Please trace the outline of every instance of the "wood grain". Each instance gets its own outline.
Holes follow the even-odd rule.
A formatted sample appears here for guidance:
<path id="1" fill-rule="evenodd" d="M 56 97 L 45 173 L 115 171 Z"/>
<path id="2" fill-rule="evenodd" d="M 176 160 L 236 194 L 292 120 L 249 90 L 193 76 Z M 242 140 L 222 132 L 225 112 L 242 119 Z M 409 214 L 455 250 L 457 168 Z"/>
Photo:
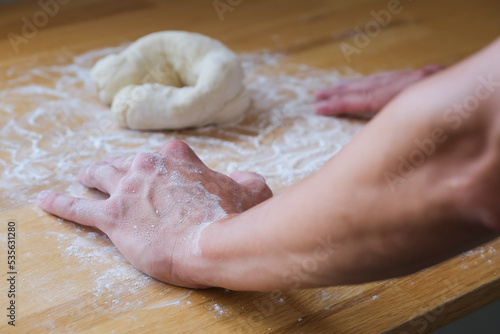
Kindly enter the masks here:
<path id="1" fill-rule="evenodd" d="M 408 277 L 362 285 L 271 294 L 232 292 L 216 289 L 194 291 L 173 287 L 148 279 L 128 266 L 125 260 L 113 252 L 109 242 L 97 233 L 93 246 L 81 245 L 92 231 L 57 219 L 42 212 L 32 204 L 12 209 L 3 205 L 1 210 L 1 246 L 5 250 L 7 221 L 17 222 L 19 271 L 18 280 L 18 320 L 16 328 L 8 327 L 4 315 L 0 327 L 0 333 L 56 332 L 93 333 L 159 332 L 244 333 L 426 333 L 475 310 L 499 298 L 500 240 L 496 241 L 432 268 Z M 67 50 L 77 53 L 103 47 L 119 45 L 154 31 L 172 29 L 195 31 L 217 38 L 237 52 L 251 52 L 267 50 L 284 54 L 286 62 L 345 71 L 349 68 L 364 74 L 387 70 L 420 66 L 430 62 L 439 62 L 449 65 L 471 54 L 498 36 L 500 29 L 500 2 L 493 0 L 459 1 L 401 1 L 402 11 L 391 16 L 390 23 L 373 36 L 359 54 L 353 54 L 350 63 L 340 49 L 341 42 L 355 45 L 355 27 L 362 29 L 374 19 L 371 11 L 379 12 L 388 8 L 388 1 L 370 0 L 336 1 L 264 0 L 244 1 L 223 14 L 223 21 L 214 8 L 212 1 L 108 0 L 69 1 L 59 6 L 58 13 L 23 44 L 19 44 L 17 54 L 8 37 L 9 32 L 22 36 L 23 16 L 29 20 L 42 9 L 35 0 L 0 6 L 0 80 L 4 80 L 7 68 L 37 58 L 46 63 Z M 7 285 L 2 277 L 0 306 L 5 310 Z M 85 257 L 67 255 L 70 247 L 87 252 Z"/>
<path id="2" fill-rule="evenodd" d="M 408 277 L 361 285 L 299 291 L 264 293 L 234 292 L 216 289 L 194 291 L 170 286 L 147 278 L 132 268 L 117 254 L 101 254 L 100 249 L 112 247 L 109 241 L 99 237 L 92 241 L 93 247 L 76 248 L 81 254 L 68 253 L 68 249 L 77 245 L 92 230 L 56 219 L 32 205 L 3 212 L 1 216 L 3 228 L 9 220 L 17 223 L 17 244 L 19 264 L 17 305 L 19 317 L 16 329 L 22 332 L 54 332 L 123 333 L 131 331 L 199 332 L 214 333 L 228 332 L 245 333 L 265 332 L 276 333 L 423 333 L 435 329 L 500 297 L 499 280 L 500 259 L 496 250 L 500 247 L 499 240 L 439 265 Z M 9 329 L 4 320 L 0 325 L 2 334 Z M 2 306 L 7 303 L 6 295 L 2 294 Z"/>

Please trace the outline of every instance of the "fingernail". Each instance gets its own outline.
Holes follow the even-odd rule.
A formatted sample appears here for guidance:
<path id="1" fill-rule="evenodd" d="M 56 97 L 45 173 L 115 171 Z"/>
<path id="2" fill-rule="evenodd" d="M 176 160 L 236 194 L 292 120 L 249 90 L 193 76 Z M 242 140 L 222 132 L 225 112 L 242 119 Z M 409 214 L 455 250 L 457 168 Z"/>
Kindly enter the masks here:
<path id="1" fill-rule="evenodd" d="M 38 202 L 42 202 L 47 196 L 50 192 L 45 190 L 39 193 L 37 198 Z"/>

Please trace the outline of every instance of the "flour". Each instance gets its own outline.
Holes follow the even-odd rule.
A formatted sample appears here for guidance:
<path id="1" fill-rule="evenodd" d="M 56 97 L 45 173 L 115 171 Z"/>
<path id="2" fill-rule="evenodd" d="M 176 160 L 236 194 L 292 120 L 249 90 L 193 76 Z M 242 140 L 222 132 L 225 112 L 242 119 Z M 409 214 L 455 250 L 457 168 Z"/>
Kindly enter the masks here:
<path id="1" fill-rule="evenodd" d="M 94 232 L 88 232 L 86 227 L 79 228 L 74 223 L 74 234 L 65 234 L 53 232 L 49 230 L 45 232 L 47 239 L 57 238 L 57 243 L 64 259 L 68 261 L 76 259 L 80 262 L 82 268 L 91 272 L 89 278 L 95 302 L 110 311 L 117 313 L 134 309 L 153 309 L 176 305 L 187 305 L 193 290 L 187 289 L 183 291 L 174 290 L 135 269 L 130 264 L 111 243 L 105 234 Z M 151 302 L 147 295 L 151 293 L 151 289 L 158 291 L 161 302 Z M 60 220 L 58 221 L 63 224 L 69 224 Z"/>
<path id="2" fill-rule="evenodd" d="M 213 309 L 216 313 L 218 315 L 224 315 L 226 312 L 220 305 L 216 304 L 214 304 Z"/>
<path id="3" fill-rule="evenodd" d="M 332 84 L 342 77 L 336 72 L 315 70 L 302 66 L 284 65 L 285 72 L 278 69 L 282 56 L 267 54 L 251 54 L 241 55 L 248 91 L 254 101 L 243 122 L 219 126 L 208 126 L 200 129 L 171 132 L 143 132 L 131 131 L 118 127 L 107 108 L 99 102 L 89 77 L 89 70 L 96 60 L 123 47 L 92 51 L 79 56 L 63 53 L 53 66 L 38 66 L 36 60 L 28 64 L 13 67 L 7 71 L 7 81 L 0 83 L 0 143 L 2 150 L 0 157 L 0 187 L 11 190 L 4 194 L 1 204 L 4 208 L 34 202 L 38 191 L 46 187 L 80 196 L 86 193 L 84 188 L 70 188 L 75 182 L 75 176 L 81 165 L 98 161 L 110 155 L 127 155 L 158 149 L 166 142 L 175 138 L 186 141 L 208 166 L 226 174 L 237 169 L 259 172 L 264 176 L 275 193 L 279 193 L 293 183 L 317 170 L 346 144 L 364 126 L 362 121 L 317 116 L 313 112 L 313 91 Z"/>
<path id="4" fill-rule="evenodd" d="M 182 225 L 184 220 L 199 221 L 198 225 L 191 227 L 191 231 L 186 231 L 187 236 L 186 241 L 189 242 L 189 247 L 195 255 L 201 255 L 201 249 L 198 243 L 200 236 L 204 229 L 212 223 L 225 217 L 227 214 L 220 205 L 221 199 L 220 197 L 207 191 L 200 181 L 193 182 L 186 179 L 177 171 L 172 171 L 169 177 L 169 185 L 172 189 L 164 195 L 168 197 L 173 196 L 178 204 L 174 207 L 165 207 L 155 211 L 157 215 L 161 211 L 169 214 L 164 217 L 159 219 L 163 221 L 168 220 L 171 225 L 163 232 L 167 234 L 176 234 L 175 229 Z M 185 191 L 174 191 L 177 189 L 185 189 Z M 155 226 L 151 224 L 151 229 Z M 171 228 L 172 233 L 168 233 Z"/>
<path id="5" fill-rule="evenodd" d="M 168 306 L 175 305 L 179 305 L 194 292 L 191 290 L 184 296 L 176 300 L 172 301 L 162 302 L 158 304 L 153 306 L 147 307 L 147 309 L 153 309 L 162 308 Z M 187 306 L 188 305 L 192 305 L 190 301 L 186 301 Z"/>
<path id="6" fill-rule="evenodd" d="M 264 53 L 240 55 L 245 74 L 247 90 L 253 101 L 245 119 L 238 123 L 172 132 L 138 132 L 120 128 L 113 119 L 109 110 L 99 102 L 89 76 L 90 69 L 99 58 L 124 49 L 119 47 L 92 51 L 78 56 L 65 52 L 53 60 L 51 66 L 41 65 L 37 59 L 10 68 L 5 74 L 6 78 L 0 84 L 0 188 L 5 189 L 0 200 L 1 210 L 34 202 L 38 192 L 47 188 L 77 196 L 97 196 L 76 182 L 76 175 L 81 166 L 99 161 L 109 156 L 128 155 L 157 150 L 169 140 L 178 139 L 187 142 L 209 167 L 224 173 L 240 170 L 254 171 L 263 175 L 276 195 L 295 182 L 318 170 L 326 161 L 340 151 L 363 126 L 361 121 L 318 116 L 313 113 L 313 91 L 333 84 L 342 77 L 337 71 L 321 71 L 302 66 L 281 65 L 282 56 Z M 177 292 L 139 272 L 128 263 L 105 236 L 74 225 L 69 233 L 53 233 L 48 226 L 45 238 L 55 238 L 62 256 L 69 262 L 77 259 L 83 269 L 91 272 L 89 278 L 92 294 L 97 302 L 117 312 L 133 308 L 177 306 L 190 304 L 186 291 Z M 223 209 L 213 204 L 197 230 L 192 232 L 193 251 L 199 254 L 198 238 L 205 227 L 226 214 Z M 154 287 L 166 295 L 161 305 L 148 305 L 138 297 L 144 289 Z M 169 173 L 160 163 L 157 173 Z M 187 172 L 203 173 L 194 167 Z M 201 195 L 206 190 L 199 184 Z M 157 214 L 162 215 L 162 208 L 157 208 Z M 214 313 L 220 315 L 220 311 L 214 308 Z"/>

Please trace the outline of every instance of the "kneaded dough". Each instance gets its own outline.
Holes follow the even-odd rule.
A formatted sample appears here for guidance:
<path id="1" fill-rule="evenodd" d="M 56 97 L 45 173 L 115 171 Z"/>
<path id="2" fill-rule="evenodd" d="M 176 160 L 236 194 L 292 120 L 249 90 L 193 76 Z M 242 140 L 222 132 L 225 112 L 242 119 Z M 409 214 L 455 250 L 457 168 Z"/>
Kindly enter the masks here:
<path id="1" fill-rule="evenodd" d="M 238 56 L 217 40 L 196 33 L 177 31 L 164 31 L 151 34 L 141 38 L 132 44 L 119 54 L 110 55 L 98 61 L 91 72 L 91 78 L 97 88 L 101 102 L 110 104 L 114 116 L 122 125 L 132 129 L 145 130 L 178 129 L 232 121 L 242 117 L 248 107 L 250 100 L 243 83 L 244 75 Z"/>

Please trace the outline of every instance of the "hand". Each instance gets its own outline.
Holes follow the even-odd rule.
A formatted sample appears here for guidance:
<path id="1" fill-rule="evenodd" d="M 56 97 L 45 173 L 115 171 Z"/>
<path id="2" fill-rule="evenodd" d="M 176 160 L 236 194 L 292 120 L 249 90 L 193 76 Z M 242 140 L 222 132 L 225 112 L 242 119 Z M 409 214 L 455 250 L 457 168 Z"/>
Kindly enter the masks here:
<path id="1" fill-rule="evenodd" d="M 196 278 L 196 274 L 188 274 L 190 258 L 199 255 L 198 239 L 204 228 L 213 222 L 227 219 L 244 211 L 271 197 L 272 193 L 261 176 L 250 172 L 235 172 L 229 177 L 209 169 L 185 143 L 178 141 L 173 141 L 166 144 L 156 153 L 142 153 L 128 158 L 120 157 L 110 158 L 82 169 L 78 176 L 79 181 L 88 187 L 97 189 L 111 196 L 105 200 L 96 200 L 70 197 L 65 195 L 45 191 L 39 194 L 39 205 L 45 211 L 80 224 L 96 227 L 106 233 L 122 254 L 138 269 L 155 278 L 168 283 L 190 287 L 204 287 Z"/>
<path id="2" fill-rule="evenodd" d="M 376 74 L 365 78 L 342 82 L 333 87 L 316 92 L 315 97 L 317 102 L 315 108 L 318 114 L 330 116 L 345 115 L 351 115 L 369 112 L 374 113 L 379 111 L 398 94 L 409 86 L 444 68 L 441 64 L 430 64 L 418 70 L 411 70 L 395 71 Z"/>

